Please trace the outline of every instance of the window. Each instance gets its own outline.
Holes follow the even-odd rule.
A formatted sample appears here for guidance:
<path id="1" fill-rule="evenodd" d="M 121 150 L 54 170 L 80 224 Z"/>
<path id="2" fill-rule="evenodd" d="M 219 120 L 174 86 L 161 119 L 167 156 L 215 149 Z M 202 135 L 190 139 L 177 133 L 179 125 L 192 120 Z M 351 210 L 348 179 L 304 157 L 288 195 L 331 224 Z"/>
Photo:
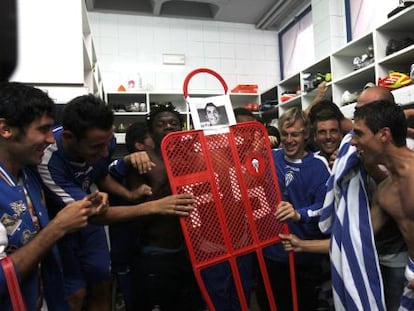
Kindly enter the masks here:
<path id="1" fill-rule="evenodd" d="M 386 20 L 387 14 L 398 6 L 398 0 L 389 1 L 367 0 L 345 0 L 345 6 L 347 9 L 347 19 L 348 41 L 360 38 L 361 37 L 374 30 L 375 27 Z"/>
<path id="2" fill-rule="evenodd" d="M 311 7 L 310 6 L 306 9 L 281 31 L 279 35 L 279 44 L 281 63 L 281 78 L 283 79 L 292 75 L 292 74 L 296 73 L 314 61 L 314 53 L 313 26 L 312 20 Z"/>

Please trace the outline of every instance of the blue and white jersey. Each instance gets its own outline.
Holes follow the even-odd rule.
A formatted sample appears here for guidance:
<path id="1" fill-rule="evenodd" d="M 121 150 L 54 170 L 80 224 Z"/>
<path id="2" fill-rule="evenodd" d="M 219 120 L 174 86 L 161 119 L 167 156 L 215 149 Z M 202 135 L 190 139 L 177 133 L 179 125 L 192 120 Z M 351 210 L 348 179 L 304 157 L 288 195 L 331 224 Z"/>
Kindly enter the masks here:
<path id="1" fill-rule="evenodd" d="M 41 228 L 45 227 L 49 221 L 48 214 L 44 204 L 40 182 L 35 172 L 27 168 L 22 170 L 19 183 L 0 163 L 0 221 L 6 232 L 6 238 L 3 236 L 1 248 L 5 248 L 5 253 L 9 254 L 28 243 L 37 233 L 37 228 L 33 221 L 29 208 L 30 204 Z M 63 275 L 57 248 L 53 247 L 46 257 L 42 260 L 42 268 L 41 273 L 43 288 L 43 295 L 48 305 L 57 310 L 69 310 L 63 294 Z M 39 297 L 39 272 L 37 266 L 23 279 L 19 276 L 19 271 L 16 272 L 20 285 L 27 310 L 37 310 L 37 301 Z M 7 289 L 6 283 L 2 269 L 0 267 L 0 310 L 12 310 Z M 26 198 L 30 197 L 30 202 Z M 26 197 L 25 190 L 28 192 Z"/>
<path id="2" fill-rule="evenodd" d="M 62 137 L 63 127 L 59 127 L 53 130 L 56 141 L 46 149 L 41 163 L 38 167 L 38 171 L 46 188 L 46 196 L 49 210 L 53 215 L 66 205 L 71 202 L 82 199 L 85 195 L 90 193 L 97 189 L 95 182 L 108 174 L 108 167 L 111 161 L 111 157 L 114 151 L 116 144 L 115 138 L 112 139 L 109 146 L 109 155 L 101 159 L 91 167 L 85 163 L 71 161 L 63 152 L 61 135 Z"/>
<path id="3" fill-rule="evenodd" d="M 320 210 L 323 204 L 326 192 L 326 182 L 330 175 L 330 171 L 326 161 L 322 157 L 310 152 L 302 159 L 293 160 L 286 158 L 282 149 L 272 150 L 274 164 L 276 168 L 281 195 L 283 200 L 291 203 L 301 216 L 301 220 L 298 222 L 289 221 L 288 225 L 290 232 L 302 239 L 316 239 L 327 238 L 320 231 L 318 227 L 319 215 Z M 283 262 L 287 261 L 287 253 L 280 244 L 266 248 L 264 252 L 265 256 L 275 261 Z M 302 253 L 298 253 L 294 255 L 296 263 L 308 263 L 312 262 L 312 258 L 318 262 L 321 255 L 317 254 Z"/>

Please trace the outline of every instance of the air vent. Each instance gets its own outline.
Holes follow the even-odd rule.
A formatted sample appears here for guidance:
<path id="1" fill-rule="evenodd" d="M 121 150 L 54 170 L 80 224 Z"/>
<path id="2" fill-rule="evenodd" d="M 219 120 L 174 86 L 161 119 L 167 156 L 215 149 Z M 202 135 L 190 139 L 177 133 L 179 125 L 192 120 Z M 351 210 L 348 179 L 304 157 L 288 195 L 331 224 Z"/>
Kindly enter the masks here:
<path id="1" fill-rule="evenodd" d="M 191 1 L 166 1 L 162 3 L 159 16 L 167 16 L 186 17 L 199 18 L 214 19 L 215 16 L 219 8 L 217 5 L 210 3 Z"/>

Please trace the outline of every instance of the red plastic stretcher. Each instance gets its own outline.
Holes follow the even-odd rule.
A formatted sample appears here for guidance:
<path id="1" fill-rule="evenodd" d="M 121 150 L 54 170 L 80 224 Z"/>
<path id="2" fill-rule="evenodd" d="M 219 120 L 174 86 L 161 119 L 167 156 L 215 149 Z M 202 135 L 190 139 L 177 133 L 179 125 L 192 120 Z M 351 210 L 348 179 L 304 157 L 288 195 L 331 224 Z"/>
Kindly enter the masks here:
<path id="1" fill-rule="evenodd" d="M 288 232 L 287 224 L 277 221 L 274 215 L 275 209 L 281 198 L 275 170 L 265 127 L 260 122 L 248 122 L 229 126 L 229 132 L 205 135 L 203 130 L 182 131 L 168 134 L 162 142 L 162 152 L 167 172 L 173 193 L 191 193 L 195 198 L 194 209 L 188 218 L 181 218 L 181 224 L 196 278 L 209 309 L 215 310 L 202 279 L 200 270 L 225 261 L 229 262 L 242 309 L 247 311 L 248 307 L 237 266 L 236 257 L 252 252 L 256 252 L 271 310 L 276 310 L 275 304 L 263 255 L 262 248 L 281 241 L 277 234 Z M 297 310 L 296 288 L 293 253 L 289 253 L 289 258 L 294 309 Z"/>

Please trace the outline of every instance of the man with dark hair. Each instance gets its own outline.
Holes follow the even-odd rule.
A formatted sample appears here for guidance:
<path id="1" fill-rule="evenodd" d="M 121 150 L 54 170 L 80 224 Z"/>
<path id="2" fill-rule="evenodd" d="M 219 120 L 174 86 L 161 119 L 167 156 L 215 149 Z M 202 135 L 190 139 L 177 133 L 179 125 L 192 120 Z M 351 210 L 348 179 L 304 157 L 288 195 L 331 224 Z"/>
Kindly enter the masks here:
<path id="1" fill-rule="evenodd" d="M 240 107 L 234 109 L 233 110 L 236 120 L 237 123 L 245 122 L 250 121 L 258 121 L 250 110 Z"/>
<path id="2" fill-rule="evenodd" d="M 382 164 L 388 169 L 389 175 L 385 180 L 381 182 L 375 194 L 371 210 L 373 230 L 378 233 L 390 217 L 395 221 L 401 233 L 408 248 L 409 259 L 405 271 L 405 276 L 408 282 L 414 280 L 414 211 L 412 190 L 414 181 L 414 152 L 406 148 L 406 139 L 407 131 L 406 118 L 402 109 L 396 104 L 385 101 L 379 101 L 357 108 L 354 114 L 354 132 L 351 142 L 356 148 L 363 163 L 370 166 Z M 400 310 L 414 310 L 414 294 L 412 289 L 405 287 L 400 306 Z"/>
<path id="3" fill-rule="evenodd" d="M 66 234 L 84 227 L 88 224 L 88 217 L 95 214 L 98 210 L 94 206 L 94 202 L 102 207 L 103 195 L 97 193 L 69 204 L 58 213 L 50 223 L 43 197 L 40 180 L 31 167 L 40 163 L 45 148 L 54 142 L 52 127 L 54 123 L 54 103 L 44 92 L 38 89 L 18 83 L 1 82 L 0 87 L 0 230 L 0 259 L 8 256 L 14 266 L 27 310 L 39 310 L 44 302 L 52 310 L 70 310 L 63 293 L 63 276 L 61 272 L 61 266 L 55 243 Z M 0 267 L 0 310 L 11 310 L 10 294 L 7 289 L 4 272 Z M 42 283 L 42 291 L 38 285 Z"/>
<path id="4" fill-rule="evenodd" d="M 153 140 L 151 136 L 148 128 L 144 122 L 135 122 L 130 125 L 127 129 L 125 137 L 125 145 L 128 153 L 133 153 L 139 151 L 145 150 L 148 148 L 155 148 Z"/>
<path id="5" fill-rule="evenodd" d="M 343 136 L 342 131 L 340 118 L 331 110 L 325 109 L 320 111 L 314 116 L 314 120 L 312 124 L 314 142 L 318 148 L 317 154 L 323 156 L 327 161 L 331 168 L 336 157 L 336 153 L 338 149 Z"/>
<path id="6" fill-rule="evenodd" d="M 133 256 L 136 250 L 139 240 L 137 240 L 137 230 L 138 228 L 137 221 L 130 221 L 117 224 L 113 224 L 109 226 L 109 230 L 111 265 L 111 271 L 115 278 L 117 292 L 121 294 L 123 301 L 118 301 L 115 303 L 124 303 L 126 311 L 133 310 L 132 305 L 131 276 L 131 269 Z M 145 122 L 135 122 L 128 127 L 125 136 L 125 145 L 129 154 L 148 149 L 154 149 L 154 143 Z M 122 159 L 116 159 L 111 164 L 109 168 L 109 173 L 122 185 L 126 186 L 125 171 L 130 169 Z M 130 205 L 131 203 L 121 197 L 114 195 L 109 196 L 111 205 Z M 143 187 L 142 192 L 147 195 L 151 194 L 151 187 L 143 183 L 140 187 Z"/>
<path id="7" fill-rule="evenodd" d="M 206 104 L 204 110 L 206 117 L 210 124 L 210 126 L 213 126 L 218 125 L 222 123 L 221 120 L 220 112 L 219 112 L 217 107 L 214 103 L 210 102 Z"/>
<path id="8" fill-rule="evenodd" d="M 100 99 L 92 95 L 83 95 L 75 98 L 66 105 L 62 116 L 63 126 L 56 128 L 54 132 L 56 142 L 47 148 L 41 164 L 38 169 L 46 188 L 46 199 L 50 206 L 49 211 L 52 216 L 68 203 L 80 198 L 98 188 L 119 196 L 131 202 L 136 202 L 145 194 L 142 187 L 129 190 L 114 180 L 108 173 L 108 168 L 115 145 L 112 127 L 113 119 L 113 114 L 110 108 Z M 88 310 L 109 310 L 111 305 L 110 284 L 109 253 L 104 228 L 91 223 L 78 233 L 66 236 L 58 245 L 62 256 L 65 279 L 65 289 L 72 310 L 81 310 L 85 302 Z M 171 196 L 157 202 L 152 202 L 120 208 L 113 207 L 93 219 L 94 223 L 101 224 L 106 224 L 118 221 L 130 220 L 139 216 L 156 213 L 174 215 L 188 215 L 188 209 L 183 209 L 183 205 L 191 204 L 190 196 Z M 129 155 L 125 158 L 132 162 L 133 155 Z"/>
<path id="9" fill-rule="evenodd" d="M 163 216 L 154 216 L 141 219 L 139 226 L 139 235 L 140 247 L 134 259 L 133 274 L 134 310 L 150 311 L 157 307 L 163 310 L 186 310 L 190 311 L 197 310 L 201 304 L 200 294 L 187 253 L 179 221 L 177 217 Z M 144 199 L 151 200 L 164 197 L 172 193 L 161 153 L 161 141 L 169 133 L 182 130 L 184 121 L 173 105 L 161 105 L 153 108 L 147 118 L 147 126 L 155 143 L 155 148 L 146 150 L 151 159 L 156 165 L 152 170 L 143 175 L 139 175 L 130 170 L 127 177 L 128 187 L 133 189 L 144 183 L 152 187 L 152 194 Z"/>

